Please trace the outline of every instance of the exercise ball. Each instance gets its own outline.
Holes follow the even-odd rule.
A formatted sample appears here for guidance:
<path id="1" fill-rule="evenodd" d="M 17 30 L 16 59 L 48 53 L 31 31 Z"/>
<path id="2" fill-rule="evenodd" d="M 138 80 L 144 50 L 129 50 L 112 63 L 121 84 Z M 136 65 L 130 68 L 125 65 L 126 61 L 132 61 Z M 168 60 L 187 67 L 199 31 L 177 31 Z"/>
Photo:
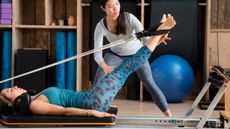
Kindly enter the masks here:
<path id="1" fill-rule="evenodd" d="M 181 102 L 189 93 L 192 89 L 194 81 L 194 74 L 192 69 L 190 65 L 186 60 L 181 57 L 176 55 L 169 54 L 167 55 L 163 55 L 158 57 L 154 60 L 152 61 L 151 66 L 151 67 L 153 78 L 158 86 L 162 91 L 165 96 L 167 101 L 170 102 Z"/>

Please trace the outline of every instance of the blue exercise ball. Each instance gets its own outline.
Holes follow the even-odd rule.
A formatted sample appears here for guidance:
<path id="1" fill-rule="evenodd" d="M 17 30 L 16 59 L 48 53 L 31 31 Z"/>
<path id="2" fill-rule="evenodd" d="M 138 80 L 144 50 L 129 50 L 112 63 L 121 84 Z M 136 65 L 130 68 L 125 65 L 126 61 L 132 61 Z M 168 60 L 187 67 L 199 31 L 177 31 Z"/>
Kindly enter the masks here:
<path id="1" fill-rule="evenodd" d="M 154 79 L 156 83 L 162 91 L 165 96 L 167 101 L 170 102 L 180 102 L 191 92 L 194 82 L 194 74 L 192 69 L 190 65 L 186 60 L 181 57 L 174 55 L 169 54 L 167 55 L 163 55 L 158 57 L 151 63 L 151 67 L 153 78 Z"/>

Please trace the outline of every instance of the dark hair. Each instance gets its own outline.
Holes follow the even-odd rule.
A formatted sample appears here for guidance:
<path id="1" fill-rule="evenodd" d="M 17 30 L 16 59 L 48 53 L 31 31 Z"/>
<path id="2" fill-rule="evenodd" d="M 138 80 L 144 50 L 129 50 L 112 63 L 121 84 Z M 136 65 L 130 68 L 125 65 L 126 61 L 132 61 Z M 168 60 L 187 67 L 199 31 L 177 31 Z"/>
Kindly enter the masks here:
<path id="1" fill-rule="evenodd" d="M 115 35 L 116 33 L 116 35 L 123 34 L 125 35 L 126 33 L 126 25 L 125 18 L 125 14 L 120 8 L 120 13 L 119 13 L 116 29 Z M 99 0 L 100 6 L 103 6 L 101 7 L 105 8 L 105 6 L 108 0 Z"/>
<path id="2" fill-rule="evenodd" d="M 100 0 L 98 1 L 100 5 L 101 6 L 104 8 L 105 8 L 105 6 L 108 0 Z"/>
<path id="3" fill-rule="evenodd" d="M 17 114 L 31 114 L 31 112 L 29 106 L 31 102 L 31 99 L 30 94 L 26 93 L 24 93 L 22 94 L 15 99 L 12 106 L 8 106 L 8 103 L 12 103 L 8 100 L 7 96 L 6 98 L 3 94 L 0 94 L 0 114 L 8 114 L 12 113 Z"/>
<path id="4" fill-rule="evenodd" d="M 12 107 L 10 107 L 8 106 L 8 102 L 6 101 L 9 101 L 7 98 L 2 95 L 0 95 L 0 114 L 7 114 L 12 112 Z"/>

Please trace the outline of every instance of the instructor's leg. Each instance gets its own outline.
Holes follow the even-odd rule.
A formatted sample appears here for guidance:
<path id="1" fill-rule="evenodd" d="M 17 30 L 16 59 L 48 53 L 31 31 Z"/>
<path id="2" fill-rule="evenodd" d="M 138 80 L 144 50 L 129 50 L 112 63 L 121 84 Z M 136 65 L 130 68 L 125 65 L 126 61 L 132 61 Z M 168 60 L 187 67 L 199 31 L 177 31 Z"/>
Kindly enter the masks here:
<path id="1" fill-rule="evenodd" d="M 146 89 L 150 94 L 152 98 L 155 103 L 166 116 L 171 116 L 171 114 L 168 108 L 168 104 L 166 99 L 164 95 L 157 85 L 153 79 L 151 69 L 149 62 L 146 62 L 143 66 L 139 68 L 136 72 L 140 79 L 143 83 L 143 84 Z"/>

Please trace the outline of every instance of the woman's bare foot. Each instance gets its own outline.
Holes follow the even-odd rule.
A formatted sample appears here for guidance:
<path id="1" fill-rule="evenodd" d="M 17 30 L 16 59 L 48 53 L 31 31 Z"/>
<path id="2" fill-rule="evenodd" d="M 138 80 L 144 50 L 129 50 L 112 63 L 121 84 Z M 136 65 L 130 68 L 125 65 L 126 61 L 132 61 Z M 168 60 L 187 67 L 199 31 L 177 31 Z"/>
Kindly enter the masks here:
<path id="1" fill-rule="evenodd" d="M 165 116 L 170 117 L 172 116 L 171 111 L 169 109 L 164 112 L 163 113 Z"/>
<path id="2" fill-rule="evenodd" d="M 162 18 L 160 22 L 161 23 L 165 22 L 168 16 L 169 18 L 171 16 L 171 14 L 166 14 L 168 15 L 164 14 L 163 13 Z"/>
<path id="3" fill-rule="evenodd" d="M 165 22 L 167 18 L 166 19 L 166 14 L 164 14 L 163 13 L 162 18 L 160 22 L 161 23 Z"/>
<path id="4" fill-rule="evenodd" d="M 173 16 L 169 15 L 163 23 L 159 26 L 157 30 L 167 30 L 171 29 L 176 25 L 176 21 L 174 20 Z"/>

